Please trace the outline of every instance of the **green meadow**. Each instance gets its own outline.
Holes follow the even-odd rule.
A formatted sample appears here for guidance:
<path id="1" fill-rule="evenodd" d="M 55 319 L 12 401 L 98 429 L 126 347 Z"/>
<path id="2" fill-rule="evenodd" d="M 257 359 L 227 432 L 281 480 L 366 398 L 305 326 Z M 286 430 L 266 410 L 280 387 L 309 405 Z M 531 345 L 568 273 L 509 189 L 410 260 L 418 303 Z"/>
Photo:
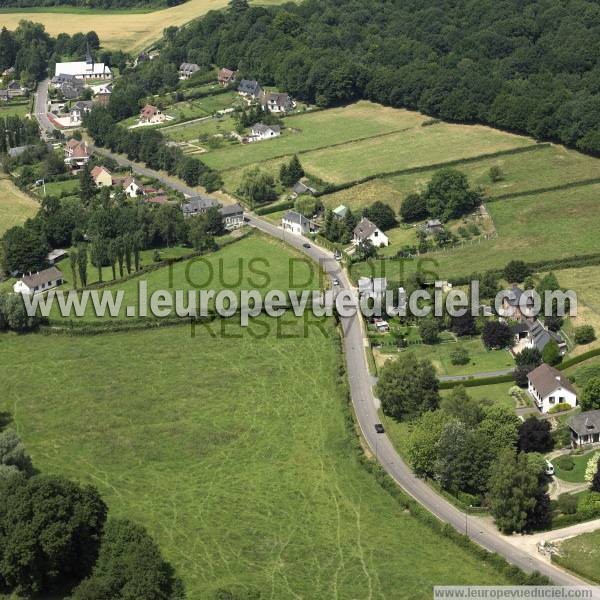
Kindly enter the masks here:
<path id="1" fill-rule="evenodd" d="M 1 408 L 10 412 L 36 466 L 45 473 L 58 474 L 98 487 L 114 516 L 128 517 L 146 526 L 185 581 L 189 598 L 214 598 L 225 589 L 239 597 L 429 599 L 435 584 L 507 584 L 505 578 L 452 542 L 437 534 L 405 512 L 357 462 L 350 441 L 343 396 L 336 382 L 339 355 L 330 325 L 310 326 L 306 336 L 301 322 L 272 320 L 263 319 L 254 334 L 231 323 L 211 330 L 198 327 L 194 338 L 186 326 L 95 336 L 0 336 L 2 393 Z"/>
<path id="2" fill-rule="evenodd" d="M 561 565 L 593 582 L 600 583 L 600 530 L 593 532 L 584 534 L 564 540 L 559 545 L 561 557 Z"/>

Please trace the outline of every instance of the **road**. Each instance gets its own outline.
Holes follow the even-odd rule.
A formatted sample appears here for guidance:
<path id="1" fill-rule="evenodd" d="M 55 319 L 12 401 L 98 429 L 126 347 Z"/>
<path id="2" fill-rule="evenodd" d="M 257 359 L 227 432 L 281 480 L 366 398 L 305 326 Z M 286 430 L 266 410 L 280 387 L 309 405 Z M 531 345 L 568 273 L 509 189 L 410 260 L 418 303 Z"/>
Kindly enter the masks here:
<path id="1" fill-rule="evenodd" d="M 377 460 L 401 488 L 440 520 L 451 525 L 458 531 L 467 535 L 472 540 L 489 551 L 498 553 L 511 563 L 528 572 L 537 571 L 549 577 L 555 584 L 568 586 L 587 585 L 584 581 L 524 549 L 510 536 L 503 536 L 489 520 L 466 515 L 437 493 L 423 481 L 416 477 L 396 451 L 388 435 L 375 433 L 374 425 L 380 422 L 366 356 L 362 317 L 357 314 L 341 319 L 346 366 L 354 411 L 363 436 Z M 306 238 L 289 233 L 270 223 L 254 216 L 249 216 L 249 224 L 273 237 L 281 239 L 316 261 L 331 278 L 338 278 L 343 289 L 351 289 L 350 281 L 331 253 L 312 244 L 305 249 Z M 176 183 L 157 172 L 115 155 L 104 149 L 95 149 L 99 153 L 109 157 L 139 174 L 155 178 L 188 196 L 197 195 L 194 190 L 180 183 Z"/>
<path id="2" fill-rule="evenodd" d="M 353 407 L 363 436 L 377 460 L 402 489 L 443 522 L 451 524 L 455 529 L 486 549 L 501 555 L 509 562 L 528 572 L 537 571 L 549 577 L 555 584 L 568 586 L 587 585 L 584 581 L 540 558 L 527 548 L 523 548 L 518 542 L 522 536 L 514 537 L 501 535 L 490 521 L 480 517 L 468 516 L 439 495 L 421 479 L 417 478 L 396 451 L 387 435 L 375 433 L 374 425 L 380 422 L 367 365 L 362 320 L 359 315 L 341 319 L 345 357 Z M 331 253 L 313 245 L 307 249 L 303 247 L 306 238 L 287 233 L 274 225 L 254 217 L 250 217 L 250 224 L 258 229 L 291 245 L 318 262 L 330 277 L 338 278 L 344 289 L 351 289 L 349 280 Z"/>
<path id="3" fill-rule="evenodd" d="M 35 95 L 35 104 L 34 108 L 36 117 L 46 139 L 56 128 L 47 115 L 47 107 L 48 93 L 49 79 L 44 80 L 39 82 L 37 88 Z"/>

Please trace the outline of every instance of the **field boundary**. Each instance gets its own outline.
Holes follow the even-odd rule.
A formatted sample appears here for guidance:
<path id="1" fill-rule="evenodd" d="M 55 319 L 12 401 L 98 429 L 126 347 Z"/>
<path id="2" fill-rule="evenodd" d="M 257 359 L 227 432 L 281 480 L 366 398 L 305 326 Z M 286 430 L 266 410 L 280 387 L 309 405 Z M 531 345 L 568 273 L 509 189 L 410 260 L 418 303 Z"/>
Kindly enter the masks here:
<path id="1" fill-rule="evenodd" d="M 380 172 L 352 181 L 340 184 L 332 184 L 324 191 L 316 194 L 316 196 L 324 196 L 356 186 L 377 179 L 387 179 L 396 176 L 423 172 L 436 169 L 458 166 L 468 164 L 495 157 L 525 153 L 539 150 L 551 146 L 550 142 L 540 142 L 521 147 L 482 154 L 470 157 L 443 162 L 385 172 Z"/>
<path id="2" fill-rule="evenodd" d="M 485 202 L 493 202 L 529 196 L 576 188 L 600 183 L 600 178 L 591 178 L 573 182 L 540 188 L 519 192 L 514 192 L 492 197 L 487 197 Z"/>

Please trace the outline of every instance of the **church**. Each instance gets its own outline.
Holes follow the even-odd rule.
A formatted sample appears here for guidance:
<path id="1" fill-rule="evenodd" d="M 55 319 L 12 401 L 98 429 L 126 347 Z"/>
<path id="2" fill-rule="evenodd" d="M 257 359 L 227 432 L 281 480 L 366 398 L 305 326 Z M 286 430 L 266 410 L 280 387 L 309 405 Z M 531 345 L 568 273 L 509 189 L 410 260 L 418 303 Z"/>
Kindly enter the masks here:
<path id="1" fill-rule="evenodd" d="M 61 77 L 68 76 L 84 80 L 103 80 L 112 79 L 112 73 L 109 67 L 103 63 L 95 63 L 88 46 L 85 61 L 71 62 L 64 62 L 56 63 L 55 70 L 55 77 L 53 81 L 60 79 Z"/>

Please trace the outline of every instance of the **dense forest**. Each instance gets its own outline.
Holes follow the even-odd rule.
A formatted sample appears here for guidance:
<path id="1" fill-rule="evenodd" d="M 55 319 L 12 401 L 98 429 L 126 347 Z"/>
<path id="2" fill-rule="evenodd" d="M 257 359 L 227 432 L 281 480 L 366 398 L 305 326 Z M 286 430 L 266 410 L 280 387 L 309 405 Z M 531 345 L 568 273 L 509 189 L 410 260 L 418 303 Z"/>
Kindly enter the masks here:
<path id="1" fill-rule="evenodd" d="M 184 2 L 186 0 L 0 0 L 0 8 L 18 8 L 39 7 L 62 6 L 69 6 L 81 8 L 106 9 L 150 8 L 161 8 L 175 6 Z"/>
<path id="2" fill-rule="evenodd" d="M 364 98 L 388 105 L 416 109 L 435 117 L 462 122 L 481 122 L 544 139 L 555 140 L 600 156 L 600 4 L 591 0 L 370 0 L 307 0 L 278 7 L 249 7 L 245 0 L 232 0 L 228 11 L 212 12 L 183 29 L 167 28 L 161 60 L 176 65 L 183 61 L 237 68 L 243 76 L 257 79 L 264 85 L 274 85 L 300 99 L 328 106 Z"/>

